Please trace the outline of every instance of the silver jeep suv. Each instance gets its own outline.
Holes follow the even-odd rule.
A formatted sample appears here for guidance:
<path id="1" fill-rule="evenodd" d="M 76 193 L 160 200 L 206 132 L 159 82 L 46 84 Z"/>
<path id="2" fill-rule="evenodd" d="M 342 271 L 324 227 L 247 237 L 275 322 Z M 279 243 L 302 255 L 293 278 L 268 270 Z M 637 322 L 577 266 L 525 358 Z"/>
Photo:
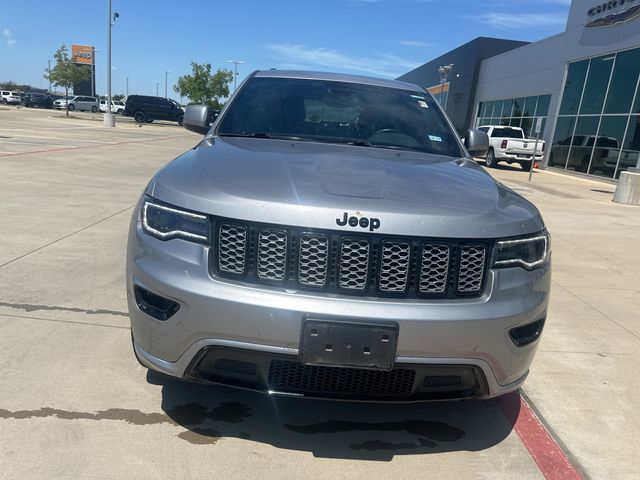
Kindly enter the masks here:
<path id="1" fill-rule="evenodd" d="M 135 355 L 144 366 L 174 377 L 288 395 L 370 400 L 409 401 L 426 399 L 489 398 L 515 390 L 525 381 L 546 319 L 551 275 L 549 237 L 538 210 L 521 196 L 492 179 L 470 156 L 485 154 L 489 142 L 484 132 L 468 131 L 464 146 L 434 99 L 421 87 L 400 82 L 345 75 L 288 71 L 258 71 L 249 76 L 212 125 L 206 106 L 188 107 L 184 117 L 185 128 L 206 135 L 199 144 L 164 167 L 148 184 L 133 215 L 128 246 L 127 291 Z"/>

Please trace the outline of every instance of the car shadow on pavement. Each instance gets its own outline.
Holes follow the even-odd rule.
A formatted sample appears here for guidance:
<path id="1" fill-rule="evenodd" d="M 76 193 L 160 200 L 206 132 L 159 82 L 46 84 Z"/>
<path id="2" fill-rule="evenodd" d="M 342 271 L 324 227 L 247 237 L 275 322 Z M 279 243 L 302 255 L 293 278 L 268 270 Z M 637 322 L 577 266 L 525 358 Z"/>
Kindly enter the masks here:
<path id="1" fill-rule="evenodd" d="M 147 379 L 150 384 L 162 385 L 162 409 L 175 424 L 186 429 L 177 437 L 195 444 L 213 444 L 226 437 L 240 438 L 269 444 L 279 448 L 311 452 L 315 457 L 389 461 L 396 455 L 409 455 L 459 451 L 481 451 L 500 443 L 512 430 L 520 406 L 518 393 L 508 400 L 513 404 L 509 420 L 495 400 L 396 404 L 329 401 L 281 397 L 211 385 L 202 385 L 175 381 L 149 372 Z"/>

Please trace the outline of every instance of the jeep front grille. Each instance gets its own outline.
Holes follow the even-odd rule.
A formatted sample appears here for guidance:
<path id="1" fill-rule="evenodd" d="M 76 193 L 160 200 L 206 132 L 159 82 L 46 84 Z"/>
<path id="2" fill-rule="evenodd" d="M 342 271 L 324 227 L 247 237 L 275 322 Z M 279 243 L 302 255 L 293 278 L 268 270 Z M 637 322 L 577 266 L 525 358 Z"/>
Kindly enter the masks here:
<path id="1" fill-rule="evenodd" d="M 382 235 L 350 234 L 346 232 L 310 231 L 297 227 L 249 224 L 231 220 L 214 220 L 215 236 L 213 254 L 210 259 L 212 274 L 223 277 L 237 278 L 255 284 L 271 284 L 287 288 L 323 291 L 354 295 L 451 298 L 482 295 L 490 241 L 483 242 L 449 239 L 395 238 Z"/>

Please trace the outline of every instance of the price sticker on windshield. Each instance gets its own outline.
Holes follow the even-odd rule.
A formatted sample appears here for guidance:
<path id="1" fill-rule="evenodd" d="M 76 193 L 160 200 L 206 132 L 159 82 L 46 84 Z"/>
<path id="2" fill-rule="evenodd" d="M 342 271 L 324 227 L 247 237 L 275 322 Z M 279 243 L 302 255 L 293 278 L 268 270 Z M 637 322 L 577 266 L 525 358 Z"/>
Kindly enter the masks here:
<path id="1" fill-rule="evenodd" d="M 418 103 L 422 108 L 429 108 L 427 102 L 422 100 L 419 100 Z"/>

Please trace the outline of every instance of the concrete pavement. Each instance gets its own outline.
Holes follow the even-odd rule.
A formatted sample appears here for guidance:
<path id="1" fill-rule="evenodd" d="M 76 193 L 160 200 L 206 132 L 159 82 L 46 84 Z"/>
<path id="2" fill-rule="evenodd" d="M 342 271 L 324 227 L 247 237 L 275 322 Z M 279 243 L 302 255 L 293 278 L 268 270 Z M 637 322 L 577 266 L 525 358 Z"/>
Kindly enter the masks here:
<path id="1" fill-rule="evenodd" d="M 149 374 L 133 359 L 124 291 L 124 256 L 127 228 L 135 201 L 156 169 L 198 142 L 198 137 L 176 126 L 123 124 L 111 130 L 89 120 L 59 119 L 51 111 L 0 110 L 0 217 L 5 225 L 0 241 L 0 406 L 0 478 L 323 478 L 505 478 L 542 479 L 544 475 L 496 401 L 419 404 L 394 407 L 275 398 L 245 392 L 167 381 Z M 640 261 L 633 248 L 640 236 L 640 208 L 612 204 L 606 194 L 593 190 L 614 190 L 611 185 L 545 172 L 536 174 L 531 186 L 523 172 L 507 167 L 490 172 L 540 207 L 553 235 L 554 287 L 549 318 L 540 349 L 523 391 L 577 464 L 592 478 L 634 478 L 637 443 L 633 437 L 640 423 L 633 415 L 640 402 L 635 386 L 638 382 Z"/>

